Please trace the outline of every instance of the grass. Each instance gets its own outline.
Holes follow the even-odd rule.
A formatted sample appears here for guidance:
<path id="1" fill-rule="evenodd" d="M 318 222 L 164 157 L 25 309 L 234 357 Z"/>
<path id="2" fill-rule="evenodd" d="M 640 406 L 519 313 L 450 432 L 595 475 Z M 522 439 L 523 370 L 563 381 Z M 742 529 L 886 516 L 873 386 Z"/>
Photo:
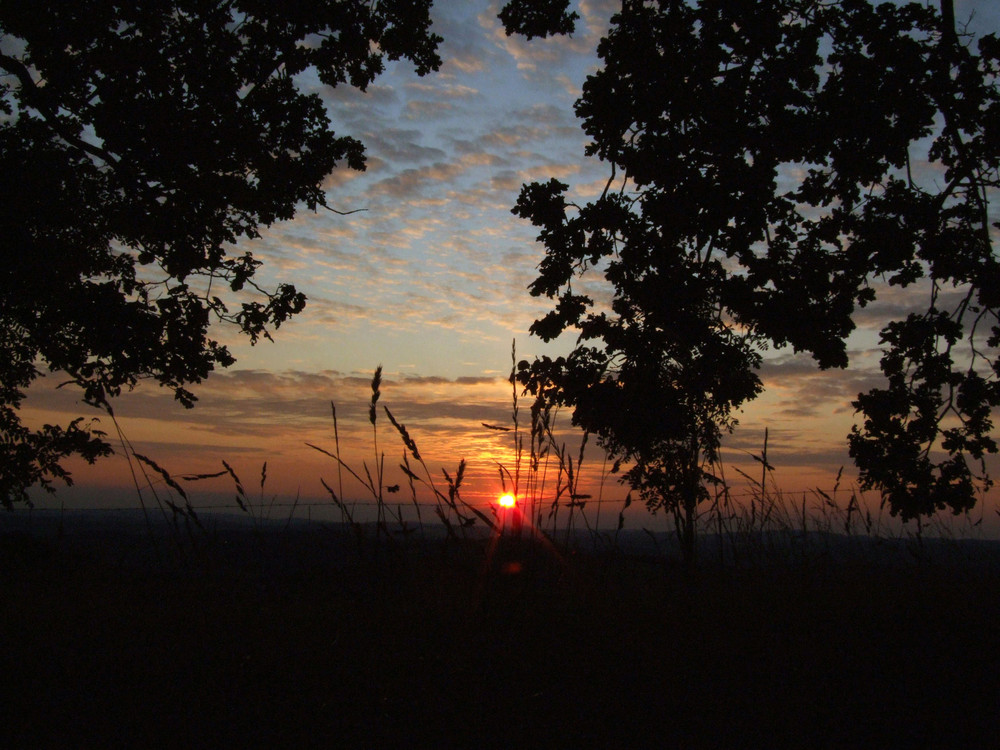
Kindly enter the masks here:
<path id="1" fill-rule="evenodd" d="M 839 486 L 794 499 L 779 491 L 763 449 L 743 503 L 725 482 L 699 518 L 703 548 L 698 568 L 688 569 L 668 549 L 669 535 L 649 535 L 629 528 L 598 532 L 600 504 L 580 492 L 585 450 L 558 437 L 557 416 L 538 403 L 524 409 L 513 389 L 511 424 L 486 426 L 511 437 L 514 463 L 496 467 L 505 489 L 518 493 L 525 519 L 520 532 L 462 498 L 464 463 L 436 479 L 409 430 L 383 405 L 377 372 L 369 406 L 374 453 L 358 467 L 343 460 L 334 405 L 334 445 L 313 447 L 330 458 L 337 477 L 325 482 L 340 523 L 306 524 L 281 515 L 265 493 L 266 463 L 253 493 L 228 463 L 218 474 L 175 477 L 150 459 L 137 457 L 160 511 L 138 524 L 84 524 L 74 517 L 0 519 L 0 668 L 5 688 L 0 707 L 0 747 L 130 746 L 471 747 L 987 747 L 995 743 L 995 715 L 1000 706 L 999 557 L 996 548 L 892 534 L 878 510 Z M 185 485 L 221 475 L 233 483 L 244 525 L 194 508 Z M 399 436 L 412 517 L 388 500 L 381 426 Z M 364 524 L 342 490 L 345 472 L 365 486 L 376 509 L 374 523 Z M 422 507 L 441 521 L 436 534 Z"/>
<path id="2" fill-rule="evenodd" d="M 701 549 L 727 565 L 755 564 L 790 552 L 789 537 L 829 541 L 839 535 L 868 542 L 895 544 L 905 539 L 915 556 L 920 554 L 924 537 L 976 536 L 983 519 L 967 515 L 949 520 L 937 518 L 907 527 L 893 521 L 878 502 L 874 503 L 856 490 L 841 488 L 842 467 L 830 492 L 819 487 L 794 497 L 781 491 L 768 455 L 768 438 L 766 429 L 761 453 L 749 456 L 760 467 L 757 475 L 732 466 L 743 482 L 731 484 L 722 463 L 710 467 L 712 500 L 699 506 L 695 522 Z M 425 510 L 444 528 L 450 541 L 468 540 L 473 530 L 498 535 L 510 519 L 495 503 L 483 508 L 463 498 L 466 464 L 463 458 L 453 472 L 443 468 L 437 480 L 407 427 L 382 402 L 382 366 L 372 376 L 368 416 L 372 441 L 372 457 L 352 466 L 342 452 L 336 404 L 331 400 L 333 446 L 305 445 L 333 460 L 337 480 L 319 478 L 342 524 L 352 527 L 359 544 L 364 544 L 366 507 L 374 508 L 374 538 L 426 537 Z M 515 377 L 517 351 L 511 346 L 511 416 L 509 424 L 483 424 L 483 429 L 510 436 L 512 464 L 496 463 L 502 491 L 514 493 L 518 500 L 519 524 L 504 533 L 530 533 L 567 548 L 583 543 L 595 550 L 616 550 L 632 494 L 617 502 L 604 497 L 610 479 L 620 469 L 616 463 L 609 471 L 607 455 L 602 458 L 595 498 L 581 491 L 583 475 L 595 470 L 585 465 L 589 435 L 560 425 L 558 409 L 538 398 L 524 408 Z M 266 497 L 267 461 L 261 466 L 259 497 L 253 501 L 233 467 L 223 459 L 221 472 L 176 477 L 131 446 L 116 423 L 124 454 L 130 459 L 143 512 L 149 516 L 144 495 L 152 497 L 161 517 L 173 523 L 176 539 L 205 531 L 183 484 L 228 476 L 236 492 L 234 507 L 258 527 L 287 508 L 286 523 L 292 521 L 300 501 L 278 503 Z M 403 447 L 399 471 L 406 483 L 387 484 L 383 415 Z M 345 472 L 362 488 L 367 500 L 347 500 L 344 489 Z M 601 514 L 606 505 L 618 510 L 615 527 L 602 526 Z M 659 536 L 653 543 L 663 549 L 674 548 Z M 577 443 L 568 444 L 566 434 L 576 435 Z M 798 555 L 805 545 L 797 544 L 793 549 Z"/>
<path id="3" fill-rule="evenodd" d="M 4 537 L 4 576 L 0 584 L 0 632 L 6 644 L 0 662 L 6 682 L 0 736 L 5 747 L 112 746 L 220 746 L 513 747 L 627 746 L 634 747 L 987 747 L 995 738 L 995 711 L 1000 690 L 996 568 L 830 566 L 726 569 L 707 566 L 688 576 L 638 559 L 578 553 L 538 559 L 515 575 L 502 563 L 524 552 L 515 545 L 500 548 L 487 568 L 480 548 L 379 542 L 383 554 L 337 557 L 328 534 L 275 527 L 260 540 L 249 531 L 171 565 L 122 563 L 111 532 L 79 540 L 37 534 L 18 548 Z"/>

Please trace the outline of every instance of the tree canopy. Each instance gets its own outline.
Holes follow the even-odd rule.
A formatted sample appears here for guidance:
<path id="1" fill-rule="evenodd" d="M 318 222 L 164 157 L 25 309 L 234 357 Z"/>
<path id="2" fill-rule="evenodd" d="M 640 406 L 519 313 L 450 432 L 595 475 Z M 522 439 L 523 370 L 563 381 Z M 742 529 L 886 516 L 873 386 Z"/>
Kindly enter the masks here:
<path id="1" fill-rule="evenodd" d="M 983 458 L 996 451 L 991 412 L 1000 402 L 1000 277 L 990 205 L 1000 166 L 1000 43 L 993 33 L 976 40 L 956 31 L 950 0 L 940 7 L 850 0 L 660 0 L 654 3 L 625 0 L 598 50 L 604 66 L 588 79 L 575 108 L 591 141 L 586 153 L 608 163 L 611 175 L 603 195 L 579 207 L 570 200 L 567 185 L 554 180 L 524 186 L 514 212 L 538 225 L 545 255 L 530 293 L 556 300 L 556 307 L 531 329 L 545 340 L 575 329 L 580 339 L 570 357 L 521 364 L 523 383 L 574 406 L 576 422 L 596 432 L 615 455 L 636 467 L 626 476 L 654 507 L 703 500 L 721 435 L 733 425 L 732 410 L 761 392 L 757 369 L 768 345 L 810 353 L 821 369 L 849 366 L 848 339 L 863 308 L 883 299 L 902 312 L 881 330 L 883 385 L 856 397 L 861 420 L 848 438 L 863 488 L 879 490 L 893 513 L 909 519 L 942 509 L 967 510 L 990 484 Z M 585 285 L 595 277 L 611 285 L 611 306 L 597 304 Z"/>
<path id="2" fill-rule="evenodd" d="M 269 3 L 154 0 L 150 2 L 4 3 L 0 19 L 0 191 L 5 197 L 0 206 L 0 330 L 3 338 L 0 499 L 9 506 L 33 483 L 66 476 L 58 459 L 76 451 L 92 459 L 109 448 L 78 424 L 33 432 L 21 423 L 16 411 L 41 365 L 59 371 L 83 389 L 85 401 L 99 406 L 143 378 L 155 379 L 188 407 L 196 398 L 185 386 L 234 361 L 228 349 L 209 336 L 212 320 L 233 323 L 254 342 L 304 308 L 305 296 L 288 283 L 267 290 L 253 282 L 260 263 L 250 252 L 234 253 L 235 242 L 258 237 L 261 228 L 292 217 L 300 204 L 313 209 L 327 204 L 321 182 L 337 163 L 364 169 L 364 148 L 355 138 L 335 133 L 320 97 L 297 86 L 296 76 L 312 69 L 324 85 L 366 87 L 382 70 L 385 59 L 409 58 L 420 74 L 438 67 L 437 37 L 429 31 L 428 1 Z"/>
<path id="3" fill-rule="evenodd" d="M 289 283 L 266 289 L 254 280 L 261 263 L 245 246 L 266 226 L 292 218 L 297 209 L 328 207 L 322 180 L 339 164 L 365 169 L 364 146 L 352 135 L 335 133 L 323 99 L 301 82 L 314 75 L 323 86 L 365 89 L 382 72 L 386 60 L 408 60 L 420 76 L 439 68 L 438 36 L 431 31 L 430 0 L 314 0 L 276 3 L 253 0 L 84 0 L 77 3 L 8 1 L 0 9 L 0 215 L 0 503 L 10 508 L 36 482 L 50 488 L 53 478 L 70 479 L 60 461 L 74 453 L 91 461 L 111 450 L 100 434 L 78 420 L 33 431 L 22 423 L 18 412 L 28 387 L 45 369 L 61 372 L 82 389 L 85 402 L 110 409 L 109 400 L 146 378 L 170 389 L 185 407 L 197 400 L 189 387 L 235 359 L 210 333 L 213 323 L 230 323 L 256 343 L 304 308 L 306 296 Z M 500 11 L 508 32 L 539 36 L 572 31 L 575 18 L 564 0 L 513 0 Z"/>

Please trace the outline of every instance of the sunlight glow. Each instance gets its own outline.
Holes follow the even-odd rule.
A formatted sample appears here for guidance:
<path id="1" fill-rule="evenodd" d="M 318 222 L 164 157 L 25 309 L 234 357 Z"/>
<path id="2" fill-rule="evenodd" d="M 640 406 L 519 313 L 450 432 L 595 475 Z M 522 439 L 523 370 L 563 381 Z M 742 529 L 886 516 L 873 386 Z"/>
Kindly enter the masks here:
<path id="1" fill-rule="evenodd" d="M 508 493 L 499 497 L 498 501 L 501 507 L 508 508 L 512 508 L 515 506 L 516 502 L 514 495 Z"/>

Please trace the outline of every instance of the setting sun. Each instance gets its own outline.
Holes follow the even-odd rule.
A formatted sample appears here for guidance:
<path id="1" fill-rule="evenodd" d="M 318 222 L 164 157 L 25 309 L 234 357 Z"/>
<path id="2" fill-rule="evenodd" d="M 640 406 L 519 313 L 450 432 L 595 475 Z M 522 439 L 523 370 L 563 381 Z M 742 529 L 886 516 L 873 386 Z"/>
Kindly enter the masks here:
<path id="1" fill-rule="evenodd" d="M 516 502 L 514 495 L 508 493 L 499 497 L 498 501 L 500 505 L 505 508 L 512 508 L 515 506 Z"/>

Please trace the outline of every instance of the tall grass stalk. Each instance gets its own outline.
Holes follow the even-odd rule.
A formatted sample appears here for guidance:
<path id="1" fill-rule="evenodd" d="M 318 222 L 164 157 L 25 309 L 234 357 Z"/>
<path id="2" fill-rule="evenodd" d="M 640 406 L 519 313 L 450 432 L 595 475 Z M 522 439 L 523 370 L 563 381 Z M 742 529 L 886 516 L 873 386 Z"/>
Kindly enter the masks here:
<path id="1" fill-rule="evenodd" d="M 376 503 L 377 511 L 376 534 L 384 533 L 388 535 L 386 523 L 383 492 L 384 453 L 380 455 L 378 445 L 377 414 L 377 404 L 381 395 L 381 383 L 382 365 L 378 364 L 374 373 L 371 384 L 372 393 L 369 408 L 369 419 L 372 429 L 374 452 L 375 479 L 373 480 L 371 472 L 364 461 L 363 466 L 368 482 L 368 486 L 372 488 Z"/>
<path id="2" fill-rule="evenodd" d="M 343 470 L 338 458 L 341 455 L 340 446 L 338 422 L 335 403 L 332 399 L 330 402 L 334 433 L 335 452 L 338 459 L 337 466 L 338 484 L 339 498 L 344 498 L 343 489 Z M 353 510 L 348 510 L 346 506 L 332 491 L 327 488 L 336 503 L 341 510 L 342 522 L 348 522 L 353 526 L 354 522 L 353 515 Z"/>
<path id="3" fill-rule="evenodd" d="M 596 533 L 585 513 L 585 508 L 592 495 L 580 492 L 583 464 L 589 433 L 582 432 L 575 460 L 572 450 L 556 434 L 557 409 L 539 393 L 530 407 L 530 424 L 526 435 L 520 420 L 520 394 L 516 373 L 516 340 L 511 347 L 511 426 L 482 423 L 489 430 L 511 433 L 513 440 L 513 468 L 496 461 L 503 491 L 514 493 L 522 518 L 527 519 L 532 532 L 546 535 L 551 542 L 559 531 L 560 509 L 567 509 L 564 540 L 568 545 L 573 537 L 574 524 L 578 517 L 592 534 Z M 600 480 L 602 487 L 607 473 L 602 469 Z M 514 529 L 515 536 L 521 534 L 522 526 L 518 525 Z"/>
<path id="4" fill-rule="evenodd" d="M 909 534 L 919 546 L 926 530 L 934 528 L 944 537 L 952 533 L 942 520 L 919 521 L 915 533 L 888 527 L 881 504 L 874 508 L 856 489 L 844 490 L 842 466 L 830 491 L 818 487 L 794 496 L 781 492 L 771 460 L 769 431 L 765 429 L 761 451 L 747 454 L 758 470 L 728 464 L 744 482 L 731 484 L 721 455 L 704 475 L 710 486 L 709 501 L 695 509 L 691 519 L 675 516 L 673 520 L 683 550 L 685 539 L 677 527 L 689 522 L 698 539 L 714 535 L 719 562 L 738 566 L 789 552 L 789 545 L 830 544 L 831 535 L 877 540 Z M 578 445 L 570 448 L 558 423 L 558 408 L 539 395 L 530 405 L 530 422 L 526 424 L 516 374 L 516 341 L 511 348 L 511 422 L 505 425 L 483 424 L 487 429 L 511 436 L 513 465 L 495 461 L 503 491 L 514 494 L 529 533 L 570 547 L 581 524 L 598 550 L 605 481 L 622 469 L 617 461 L 608 469 L 608 455 L 601 462 L 596 500 L 584 489 L 585 458 L 591 435 L 580 431 Z M 402 502 L 393 509 L 385 496 L 399 491 L 399 484 L 386 486 L 385 454 L 379 432 L 378 406 L 404 444 L 399 469 L 404 474 L 421 538 L 426 534 L 421 505 L 431 505 L 450 540 L 467 540 L 470 527 L 481 523 L 491 534 L 500 535 L 506 527 L 499 508 L 491 505 L 492 517 L 462 496 L 467 466 L 463 457 L 454 471 L 432 472 L 409 431 L 382 402 L 382 365 L 373 374 L 368 409 L 375 463 L 362 459 L 360 470 L 351 466 L 342 454 L 336 403 L 330 401 L 334 445 L 332 451 L 307 442 L 307 446 L 333 459 L 337 468 L 336 490 L 322 476 L 319 480 L 340 513 L 340 520 L 355 531 L 360 542 L 365 533 L 356 513 L 358 500 L 345 500 L 344 471 L 366 490 L 376 511 L 376 538 L 415 531 L 404 517 Z M 189 534 L 203 526 L 182 483 L 152 459 L 135 451 L 119 428 L 119 436 L 125 449 L 146 520 L 150 524 L 139 480 L 141 475 L 180 544 L 181 523 Z M 235 503 L 259 531 L 270 518 L 277 498 L 266 498 L 267 461 L 261 467 L 258 499 L 254 503 L 233 467 L 224 460 L 222 472 L 182 475 L 180 481 L 196 481 L 228 475 L 236 486 Z M 633 495 L 629 492 L 618 504 L 617 527 L 607 537 L 613 551 L 618 549 Z M 297 493 L 284 528 L 288 528 L 300 501 Z M 978 520 L 966 519 L 967 531 L 975 530 L 983 521 L 981 512 Z M 593 501 L 598 506 L 593 524 L 586 510 Z M 520 521 L 512 527 L 512 536 L 519 536 L 525 529 Z"/>
<path id="5" fill-rule="evenodd" d="M 184 519 L 188 537 L 192 535 L 191 524 L 192 519 L 200 529 L 201 524 L 184 490 L 163 468 L 147 457 L 136 452 L 131 442 L 126 436 L 110 403 L 104 401 L 102 405 L 115 427 L 123 453 L 127 461 L 148 533 L 156 555 L 160 556 L 160 550 L 138 476 L 137 467 L 161 514 L 173 532 L 173 539 L 179 551 L 182 547 L 178 520 L 179 516 Z M 183 507 L 173 503 L 169 496 L 161 498 L 147 468 L 159 475 L 168 488 L 176 489 L 185 502 Z M 171 512 L 171 516 L 167 517 L 167 507 Z"/>
<path id="6" fill-rule="evenodd" d="M 465 459 L 461 459 L 454 475 L 441 469 L 448 490 L 439 489 L 415 442 L 404 425 L 397 420 L 387 406 L 383 405 L 383 411 L 403 442 L 404 450 L 399 468 L 407 478 L 411 500 L 417 515 L 419 529 L 423 535 L 424 528 L 417 488 L 422 486 L 429 490 L 433 499 L 435 511 L 445 528 L 449 538 L 466 538 L 467 529 L 480 520 L 491 530 L 495 530 L 495 522 L 479 509 L 465 500 L 461 494 L 466 467 Z M 337 463 L 338 471 L 345 470 L 369 492 L 376 507 L 376 535 L 390 535 L 384 492 L 397 492 L 400 486 L 385 487 L 385 455 L 379 448 L 377 409 L 381 396 L 382 368 L 379 364 L 372 379 L 368 414 L 371 427 L 375 454 L 374 467 L 369 467 L 366 461 L 362 461 L 362 471 L 355 470 L 341 457 L 336 420 L 336 407 L 331 403 L 335 427 L 335 453 L 310 443 L 305 444 L 311 448 L 333 459 Z M 344 517 L 356 528 L 360 528 L 343 500 L 342 478 L 339 497 L 321 477 L 324 487 L 331 496 Z M 410 531 L 403 517 L 401 507 L 396 509 L 396 523 L 404 535 Z M 422 471 L 422 475 L 416 471 L 416 466 Z"/>

